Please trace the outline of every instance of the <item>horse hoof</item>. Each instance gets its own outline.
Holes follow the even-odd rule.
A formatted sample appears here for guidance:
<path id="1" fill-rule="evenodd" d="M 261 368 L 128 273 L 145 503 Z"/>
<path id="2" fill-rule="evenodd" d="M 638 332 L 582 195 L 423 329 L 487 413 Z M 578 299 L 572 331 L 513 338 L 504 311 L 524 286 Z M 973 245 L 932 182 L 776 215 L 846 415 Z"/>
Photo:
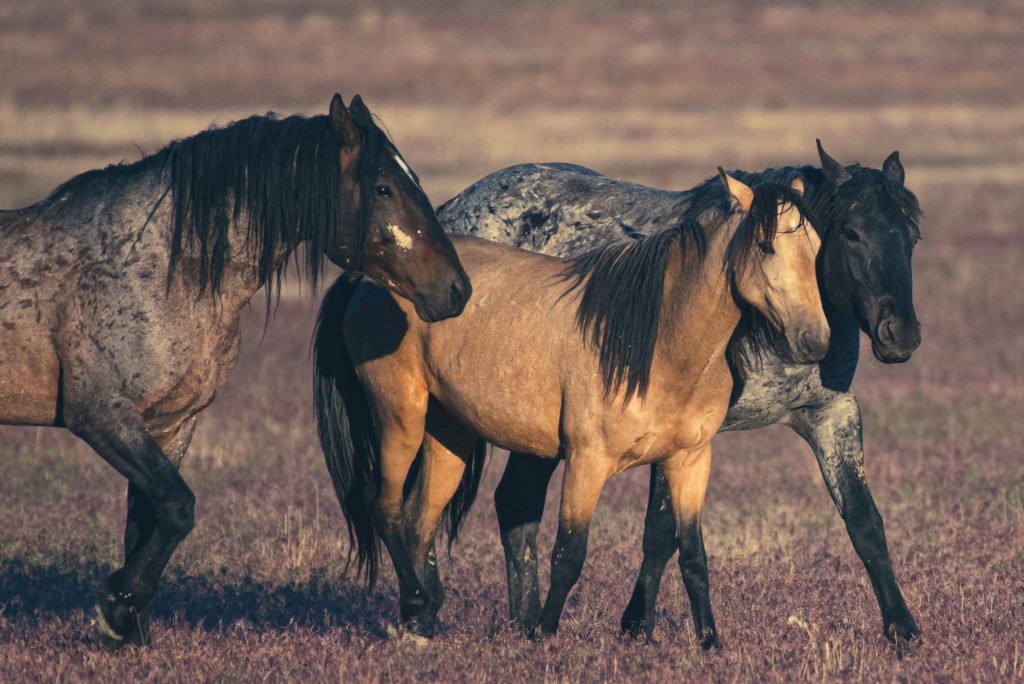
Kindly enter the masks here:
<path id="1" fill-rule="evenodd" d="M 911 650 L 911 642 L 919 635 L 920 631 L 912 617 L 907 616 L 907 619 L 887 624 L 884 630 L 885 637 L 894 645 L 897 657 L 901 659 Z"/>
<path id="2" fill-rule="evenodd" d="M 535 642 L 541 642 L 555 637 L 557 633 L 557 627 L 552 628 L 541 625 L 536 625 L 529 629 L 527 635 L 528 640 Z"/>
<path id="3" fill-rule="evenodd" d="M 408 621 L 399 625 L 389 625 L 387 628 L 387 634 L 390 639 L 410 643 L 419 647 L 426 646 L 434 635 L 432 630 L 428 635 L 420 628 L 413 625 Z"/>
<path id="4" fill-rule="evenodd" d="M 650 644 L 654 644 L 653 631 L 653 626 L 649 627 L 643 621 L 627 620 L 624 619 L 620 624 L 622 636 L 646 643 Z"/>
<path id="5" fill-rule="evenodd" d="M 701 648 L 705 651 L 709 651 L 713 649 L 719 650 L 723 647 L 716 633 L 714 631 L 703 635 L 700 641 Z"/>
<path id="6" fill-rule="evenodd" d="M 133 623 L 125 633 L 120 633 L 112 627 L 102 604 L 97 603 L 94 607 L 94 618 L 90 621 L 91 633 L 91 640 L 105 650 L 115 652 L 129 646 L 140 647 L 148 645 L 150 641 L 148 615 L 140 615 L 132 608 L 130 612 L 135 619 Z"/>

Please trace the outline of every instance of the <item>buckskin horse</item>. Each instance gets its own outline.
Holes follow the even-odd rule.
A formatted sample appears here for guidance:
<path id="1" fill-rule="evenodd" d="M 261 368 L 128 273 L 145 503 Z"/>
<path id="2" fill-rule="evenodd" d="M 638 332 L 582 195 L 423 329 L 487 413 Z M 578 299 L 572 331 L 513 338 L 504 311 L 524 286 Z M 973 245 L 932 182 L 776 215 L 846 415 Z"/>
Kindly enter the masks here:
<path id="1" fill-rule="evenodd" d="M 305 248 L 304 271 L 315 287 L 325 256 L 340 266 L 365 272 L 401 296 L 410 298 L 419 317 L 433 321 L 460 314 L 471 292 L 470 284 L 417 179 L 357 95 L 347 109 L 336 93 L 326 116 L 255 116 L 175 142 L 136 162 L 86 172 L 65 182 L 43 201 L 23 209 L 0 212 L 0 423 L 65 427 L 82 439 L 129 481 L 124 565 L 101 583 L 93 624 L 99 642 L 111 648 L 148 641 L 147 607 L 170 555 L 193 527 L 194 496 L 176 468 L 190 443 L 198 413 L 211 402 L 238 357 L 240 309 L 265 285 L 269 310 L 272 293 L 300 244 Z"/>
<path id="2" fill-rule="evenodd" d="M 459 318 L 427 326 L 413 319 L 409 306 L 372 283 L 358 284 L 343 276 L 324 299 L 315 339 L 315 396 L 321 441 L 362 567 L 373 577 L 381 536 L 399 577 L 402 626 L 417 636 L 433 636 L 442 595 L 433 545 L 442 512 L 465 482 L 466 465 L 476 461 L 480 441 L 567 462 L 549 592 L 538 622 L 542 635 L 557 631 L 564 603 L 584 564 L 590 520 L 605 482 L 617 472 L 638 465 L 658 463 L 668 482 L 686 584 L 698 618 L 698 634 L 706 644 L 717 643 L 699 518 L 710 469 L 710 440 L 726 414 L 733 379 L 725 355 L 738 326 L 751 319 L 784 334 L 799 361 L 816 362 L 825 354 L 829 333 L 814 272 L 820 239 L 805 219 L 799 178 L 789 187 L 767 182 L 752 188 L 722 173 L 715 192 L 659 232 L 639 240 L 606 245 L 569 262 L 466 237 L 455 241 L 477 293 Z M 402 490 L 422 444 L 422 464 L 410 498 Z"/>
<path id="3" fill-rule="evenodd" d="M 735 388 L 722 430 L 746 430 L 774 424 L 788 425 L 810 445 L 832 498 L 841 515 L 853 545 L 867 571 L 881 611 L 885 636 L 898 642 L 912 639 L 919 630 L 896 581 L 880 516 L 865 479 L 860 408 L 850 386 L 859 361 L 859 331 L 868 334 L 875 357 L 885 363 L 905 362 L 922 339 L 912 300 L 911 258 L 914 244 L 920 239 L 918 199 L 905 186 L 905 173 L 897 151 L 886 158 L 880 170 L 853 164 L 844 166 L 826 153 L 818 140 L 820 166 L 784 167 L 757 173 L 735 172 L 745 182 L 804 180 L 805 199 L 822 240 L 817 277 L 831 332 L 830 350 L 818 366 L 792 364 L 784 349 L 770 348 L 762 355 L 741 354 L 733 369 Z M 482 179 L 438 209 L 438 216 L 449 233 L 467 234 L 555 256 L 572 257 L 599 246 L 637 238 L 675 220 L 716 183 L 714 179 L 688 191 L 667 191 L 612 179 L 585 168 L 566 164 L 525 164 L 500 170 Z M 511 616 L 522 624 L 532 625 L 540 612 L 536 536 L 544 506 L 545 492 L 557 462 L 512 452 L 494 499 L 507 563 Z M 675 551 L 675 522 L 671 514 L 667 484 L 659 470 L 653 467 L 643 543 L 644 558 L 637 582 L 620 624 L 624 631 L 651 638 L 655 624 L 655 606 L 661 575 Z"/>

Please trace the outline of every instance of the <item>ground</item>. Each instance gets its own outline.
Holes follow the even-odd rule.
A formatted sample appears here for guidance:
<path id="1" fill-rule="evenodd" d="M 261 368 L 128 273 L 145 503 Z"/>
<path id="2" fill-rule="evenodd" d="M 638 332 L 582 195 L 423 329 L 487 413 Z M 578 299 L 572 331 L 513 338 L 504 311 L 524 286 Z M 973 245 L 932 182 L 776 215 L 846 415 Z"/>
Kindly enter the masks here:
<path id="1" fill-rule="evenodd" d="M 502 2 L 400 4 L 304 0 L 279 11 L 271 2 L 42 1 L 0 7 L 0 207 L 28 204 L 74 173 L 154 150 L 166 141 L 255 111 L 324 111 L 332 93 L 361 94 L 383 120 L 437 204 L 489 171 L 521 161 L 571 161 L 654 186 L 688 188 L 721 166 L 747 168 L 813 161 L 816 136 L 837 159 L 877 165 L 897 148 L 926 213 L 915 258 L 915 297 L 925 341 L 908 365 L 883 367 L 866 352 L 855 386 L 864 411 L 867 476 L 884 519 L 898 577 L 924 633 L 901 660 L 884 639 L 871 587 L 822 484 L 809 449 L 783 427 L 717 437 L 705 522 L 713 601 L 725 649 L 704 655 L 694 643 L 684 591 L 675 566 L 666 573 L 655 646 L 620 640 L 616 627 L 638 566 L 647 472 L 629 472 L 610 482 L 598 512 L 588 562 L 555 640 L 527 643 L 507 622 L 503 564 L 491 499 L 504 459 L 495 455 L 459 544 L 441 561 L 448 593 L 439 638 L 425 648 L 386 636 L 397 606 L 392 572 L 368 595 L 345 571 L 345 528 L 315 438 L 310 401 L 309 341 L 317 300 L 293 282 L 264 336 L 261 300 L 245 316 L 242 361 L 203 418 L 182 472 L 197 494 L 197 528 L 173 558 L 154 604 L 153 647 L 110 656 L 85 642 L 93 586 L 118 563 L 125 483 L 85 446 L 60 430 L 0 427 L 0 680 L 97 678 L 178 680 L 587 679 L 625 678 L 959 680 L 1024 677 L 1024 441 L 1021 379 L 1024 143 L 1024 17 L 1015 3 L 795 3 L 755 10 L 748 3 Z M 550 549 L 554 519 L 547 520 L 540 543 Z"/>

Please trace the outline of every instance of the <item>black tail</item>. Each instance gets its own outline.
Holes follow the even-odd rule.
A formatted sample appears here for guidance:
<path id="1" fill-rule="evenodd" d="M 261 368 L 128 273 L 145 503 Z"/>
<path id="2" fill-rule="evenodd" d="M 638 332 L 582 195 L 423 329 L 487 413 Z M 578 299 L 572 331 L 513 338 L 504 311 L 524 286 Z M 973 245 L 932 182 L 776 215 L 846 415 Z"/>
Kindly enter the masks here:
<path id="1" fill-rule="evenodd" d="M 448 538 L 448 549 L 450 554 L 452 545 L 457 539 L 461 525 L 472 506 L 475 500 L 483 473 L 487 454 L 487 442 L 478 439 L 473 450 L 472 457 L 465 470 L 457 490 L 446 508 L 444 515 L 444 522 Z"/>
<path id="2" fill-rule="evenodd" d="M 355 550 L 358 575 L 364 576 L 371 588 L 376 580 L 380 555 L 379 541 L 373 526 L 371 505 L 379 483 L 379 456 L 376 435 L 369 405 L 346 348 L 343 333 L 343 323 L 345 312 L 361 277 L 343 273 L 327 291 L 319 312 L 313 340 L 314 368 L 314 387 L 313 396 L 320 442 L 335 490 L 345 516 L 350 540 L 349 563 Z"/>

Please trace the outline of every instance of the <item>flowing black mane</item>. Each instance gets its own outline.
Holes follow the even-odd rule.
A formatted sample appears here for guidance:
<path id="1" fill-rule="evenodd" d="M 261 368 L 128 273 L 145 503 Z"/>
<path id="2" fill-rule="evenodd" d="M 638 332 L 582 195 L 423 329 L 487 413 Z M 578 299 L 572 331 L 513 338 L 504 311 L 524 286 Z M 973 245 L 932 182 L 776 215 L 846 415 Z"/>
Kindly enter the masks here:
<path id="1" fill-rule="evenodd" d="M 342 143 L 325 116 L 305 117 L 294 115 L 283 118 L 270 113 L 251 117 L 174 142 L 134 163 L 113 165 L 76 176 L 50 193 L 53 198 L 101 176 L 117 179 L 155 166 L 169 185 L 152 210 L 150 219 L 169 192 L 172 197 L 172 237 L 167 277 L 169 285 L 184 252 L 196 248 L 199 266 L 199 295 L 209 287 L 217 293 L 231 250 L 249 249 L 255 257 L 260 286 L 266 283 L 268 302 L 300 242 L 306 241 L 305 272 L 316 290 L 323 267 L 323 256 L 339 241 L 337 232 L 342 224 L 340 151 Z M 358 212 L 358 230 L 350 244 L 356 244 L 361 252 L 372 208 L 374 180 L 381 155 L 392 145 L 370 116 L 357 121 L 362 135 L 361 153 L 355 170 L 362 204 Z M 244 245 L 230 243 L 230 225 L 240 219 L 248 224 Z M 275 266 L 275 259 L 283 249 L 285 258 Z"/>
<path id="2" fill-rule="evenodd" d="M 676 226 L 644 238 L 601 247 L 570 261 L 562 276 L 571 283 L 567 293 L 579 287 L 582 291 L 577 316 L 577 324 L 598 350 L 605 392 L 608 396 L 625 385 L 625 401 L 635 394 L 643 398 L 649 386 L 651 366 L 658 335 L 665 276 L 670 248 L 678 242 L 685 260 L 690 250 L 695 250 L 698 265 L 705 257 L 708 229 L 718 228 L 738 210 L 721 181 L 715 178 L 694 189 L 695 198 Z M 801 197 L 787 187 L 773 183 L 763 183 L 754 187 L 754 201 L 750 211 L 742 219 L 728 245 L 725 266 L 730 283 L 734 286 L 736 276 L 759 252 L 757 245 L 775 238 L 780 202 L 791 204 L 807 217 L 807 209 Z M 777 346 L 780 337 L 753 308 L 739 301 L 742 313 L 740 327 L 755 353 Z"/>

